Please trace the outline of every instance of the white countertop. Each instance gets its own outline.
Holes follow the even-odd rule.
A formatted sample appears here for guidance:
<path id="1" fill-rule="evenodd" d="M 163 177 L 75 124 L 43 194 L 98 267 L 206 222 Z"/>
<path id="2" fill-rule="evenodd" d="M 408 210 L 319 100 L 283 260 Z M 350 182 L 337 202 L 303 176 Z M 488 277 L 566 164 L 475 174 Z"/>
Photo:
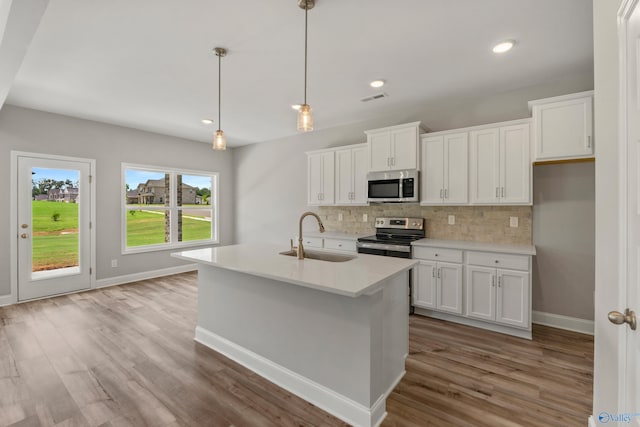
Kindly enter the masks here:
<path id="1" fill-rule="evenodd" d="M 471 250 L 487 252 L 527 255 L 536 255 L 536 250 L 534 245 L 523 245 L 501 244 L 468 241 L 444 240 L 426 238 L 412 242 L 413 246 L 433 247 L 466 250 Z"/>
<path id="2" fill-rule="evenodd" d="M 198 249 L 172 253 L 171 256 L 191 262 L 218 267 L 328 292 L 351 297 L 356 297 L 376 291 L 383 281 L 394 275 L 411 268 L 419 262 L 415 260 L 354 253 L 355 259 L 345 262 L 331 262 L 309 259 L 299 260 L 295 257 L 280 255 L 279 252 L 290 250 L 287 245 L 259 244 L 254 243 Z"/>

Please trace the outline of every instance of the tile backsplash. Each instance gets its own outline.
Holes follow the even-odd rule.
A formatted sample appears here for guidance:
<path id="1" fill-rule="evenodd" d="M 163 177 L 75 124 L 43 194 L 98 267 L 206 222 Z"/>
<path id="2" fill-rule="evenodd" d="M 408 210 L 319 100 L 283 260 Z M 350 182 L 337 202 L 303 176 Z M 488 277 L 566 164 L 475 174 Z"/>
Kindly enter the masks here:
<path id="1" fill-rule="evenodd" d="M 374 222 L 376 217 L 418 217 L 425 218 L 427 238 L 513 244 L 532 244 L 532 206 L 526 206 L 421 206 L 417 204 L 400 203 L 402 204 L 381 204 L 359 207 L 347 207 L 343 206 L 329 207 L 319 207 L 318 213 L 322 219 L 327 231 L 337 231 L 355 234 L 371 234 L 375 233 Z M 518 227 L 510 227 L 510 217 L 518 217 Z M 449 225 L 448 221 L 449 215 L 455 215 L 455 225 Z M 367 215 L 367 222 L 363 221 L 363 214 Z"/>

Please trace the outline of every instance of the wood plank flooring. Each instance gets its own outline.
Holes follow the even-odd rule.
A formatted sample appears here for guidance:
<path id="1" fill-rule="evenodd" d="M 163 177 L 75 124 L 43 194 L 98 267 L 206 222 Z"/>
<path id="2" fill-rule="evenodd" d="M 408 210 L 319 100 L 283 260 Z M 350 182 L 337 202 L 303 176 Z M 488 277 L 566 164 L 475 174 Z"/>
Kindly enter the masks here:
<path id="1" fill-rule="evenodd" d="M 237 426 L 345 426 L 343 422 L 267 381 L 232 361 L 193 341 L 196 318 L 197 274 L 187 273 L 168 277 L 0 308 L 0 426 Z M 382 426 L 584 426 L 591 411 L 593 351 L 593 337 L 544 327 L 534 327 L 534 341 L 529 341 L 413 315 L 410 319 L 410 353 L 407 363 L 407 374 L 387 401 L 388 415 Z"/>

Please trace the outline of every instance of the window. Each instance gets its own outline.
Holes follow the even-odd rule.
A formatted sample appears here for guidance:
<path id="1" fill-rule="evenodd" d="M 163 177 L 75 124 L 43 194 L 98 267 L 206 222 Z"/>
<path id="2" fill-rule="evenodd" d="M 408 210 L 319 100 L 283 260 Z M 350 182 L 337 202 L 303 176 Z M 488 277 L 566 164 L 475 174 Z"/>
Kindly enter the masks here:
<path id="1" fill-rule="evenodd" d="M 122 225 L 122 241 L 123 253 L 135 253 L 214 243 L 218 243 L 218 173 L 184 170 L 127 164 L 122 164 L 122 171 Z"/>

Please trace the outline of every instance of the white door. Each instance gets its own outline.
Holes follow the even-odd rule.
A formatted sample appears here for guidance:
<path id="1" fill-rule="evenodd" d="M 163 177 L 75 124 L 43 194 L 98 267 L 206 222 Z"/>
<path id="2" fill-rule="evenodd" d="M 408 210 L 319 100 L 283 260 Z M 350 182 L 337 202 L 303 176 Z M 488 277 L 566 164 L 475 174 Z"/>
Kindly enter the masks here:
<path id="1" fill-rule="evenodd" d="M 496 310 L 496 321 L 502 323 L 522 327 L 528 327 L 529 299 L 529 274 L 524 272 L 504 270 L 497 270 L 497 281 Z"/>
<path id="2" fill-rule="evenodd" d="M 624 317 L 611 312 L 625 313 L 626 308 L 634 312 L 636 320 L 640 311 L 640 261 L 640 158 L 640 119 L 640 65 L 640 6 L 637 0 L 622 0 L 618 16 L 618 47 L 613 43 L 606 47 L 620 54 L 619 80 L 620 90 L 617 94 L 607 84 L 595 93 L 596 135 L 598 142 L 595 155 L 604 158 L 603 163 L 596 166 L 596 179 L 597 197 L 607 201 L 610 193 L 617 194 L 620 202 L 612 208 L 610 203 L 605 203 L 601 200 L 596 204 L 597 227 L 596 240 L 595 354 L 593 418 L 590 425 L 604 426 L 611 425 L 640 426 L 640 329 L 632 330 L 631 325 L 626 322 L 616 326 L 606 319 L 610 316 L 615 320 L 632 320 L 634 316 Z M 601 136 L 614 138 L 609 129 L 609 121 L 618 124 L 618 141 L 607 140 Z M 618 277 L 612 280 L 605 274 L 598 274 L 599 269 L 606 270 L 608 265 L 614 265 L 610 272 Z M 619 107 L 617 111 L 602 112 L 598 110 L 599 106 Z M 613 258 L 608 251 L 599 249 L 599 245 L 621 255 Z M 616 161 L 611 156 L 619 150 Z"/>
<path id="3" fill-rule="evenodd" d="M 458 264 L 442 263 L 438 263 L 436 275 L 437 277 L 437 309 L 457 314 L 462 314 L 462 265 Z"/>
<path id="4" fill-rule="evenodd" d="M 499 132 L 498 128 L 475 131 L 470 132 L 470 147 L 471 151 L 470 156 L 470 197 L 472 203 L 485 203 L 496 204 L 499 200 L 499 190 L 500 184 L 499 169 L 500 155 Z"/>
<path id="5" fill-rule="evenodd" d="M 322 190 L 322 158 L 321 154 L 310 154 L 308 157 L 308 164 L 307 168 L 308 174 L 308 205 L 318 205 L 322 203 L 320 199 Z"/>
<path id="6" fill-rule="evenodd" d="M 445 154 L 444 161 L 445 191 L 444 198 L 446 204 L 466 204 L 468 201 L 468 133 L 459 133 L 445 136 Z"/>
<path id="7" fill-rule="evenodd" d="M 476 266 L 467 266 L 466 269 L 467 278 L 466 283 L 467 290 L 466 305 L 466 315 L 470 317 L 491 321 L 495 320 L 496 269 Z"/>
<path id="8" fill-rule="evenodd" d="M 612 311 L 624 312 L 626 308 L 634 312 L 636 319 L 640 311 L 640 172 L 640 103 L 640 68 L 637 64 L 640 60 L 640 6 L 634 1 L 634 11 L 630 14 L 627 31 L 626 62 L 626 90 L 627 100 L 623 118 L 626 123 L 626 142 L 626 167 L 622 168 L 627 189 L 626 194 L 621 196 L 626 200 L 626 223 L 621 234 L 626 241 L 626 259 L 623 260 L 625 268 L 620 277 L 626 277 L 626 291 L 623 295 L 622 307 L 610 307 Z M 622 324 L 625 331 L 623 338 L 626 349 L 626 373 L 621 374 L 620 383 L 623 387 L 622 408 L 625 412 L 635 414 L 632 425 L 640 426 L 640 330 L 634 330 L 626 324 Z"/>
<path id="9" fill-rule="evenodd" d="M 444 156 L 444 143 L 443 136 L 427 138 L 422 140 L 422 163 L 423 167 L 422 174 L 422 186 L 421 203 L 442 204 L 444 195 L 444 164 L 443 160 Z"/>
<path id="10" fill-rule="evenodd" d="M 392 132 L 392 145 L 391 154 L 392 152 L 391 166 L 391 170 L 417 169 L 417 145 L 418 137 L 415 127 L 408 128 L 410 129 L 397 130 Z"/>
<path id="11" fill-rule="evenodd" d="M 345 150 L 338 150 L 335 154 L 335 173 L 335 190 L 336 204 L 352 204 L 352 198 L 353 177 L 352 168 L 352 151 L 350 148 Z"/>
<path id="12" fill-rule="evenodd" d="M 529 125 L 525 124 L 500 128 L 500 182 L 500 197 L 501 203 L 513 204 L 514 203 L 529 203 L 530 199 L 530 176 L 531 172 L 529 134 L 530 134 Z"/>
<path id="13" fill-rule="evenodd" d="M 90 288 L 92 271 L 91 260 L 91 189 L 90 180 L 92 162 L 55 159 L 18 155 L 17 160 L 18 179 L 17 186 L 17 223 L 15 227 L 18 244 L 18 300 L 20 301 L 86 289 Z"/>
<path id="14" fill-rule="evenodd" d="M 367 165 L 367 159 L 368 151 L 367 147 L 361 147 L 352 149 L 352 163 L 353 185 L 353 190 L 352 203 L 365 204 L 367 201 L 367 181 L 366 177 L 368 168 Z"/>
<path id="15" fill-rule="evenodd" d="M 416 279 L 414 282 L 413 305 L 425 308 L 436 308 L 436 262 L 423 261 L 421 260 L 418 265 L 416 271 Z"/>
<path id="16" fill-rule="evenodd" d="M 368 135 L 369 151 L 369 171 L 385 171 L 390 169 L 391 165 L 391 132 L 382 132 L 380 133 Z"/>
<path id="17" fill-rule="evenodd" d="M 322 180 L 321 205 L 330 205 L 334 204 L 334 195 L 335 187 L 334 183 L 335 179 L 335 159 L 334 152 L 321 153 L 322 161 Z"/>

